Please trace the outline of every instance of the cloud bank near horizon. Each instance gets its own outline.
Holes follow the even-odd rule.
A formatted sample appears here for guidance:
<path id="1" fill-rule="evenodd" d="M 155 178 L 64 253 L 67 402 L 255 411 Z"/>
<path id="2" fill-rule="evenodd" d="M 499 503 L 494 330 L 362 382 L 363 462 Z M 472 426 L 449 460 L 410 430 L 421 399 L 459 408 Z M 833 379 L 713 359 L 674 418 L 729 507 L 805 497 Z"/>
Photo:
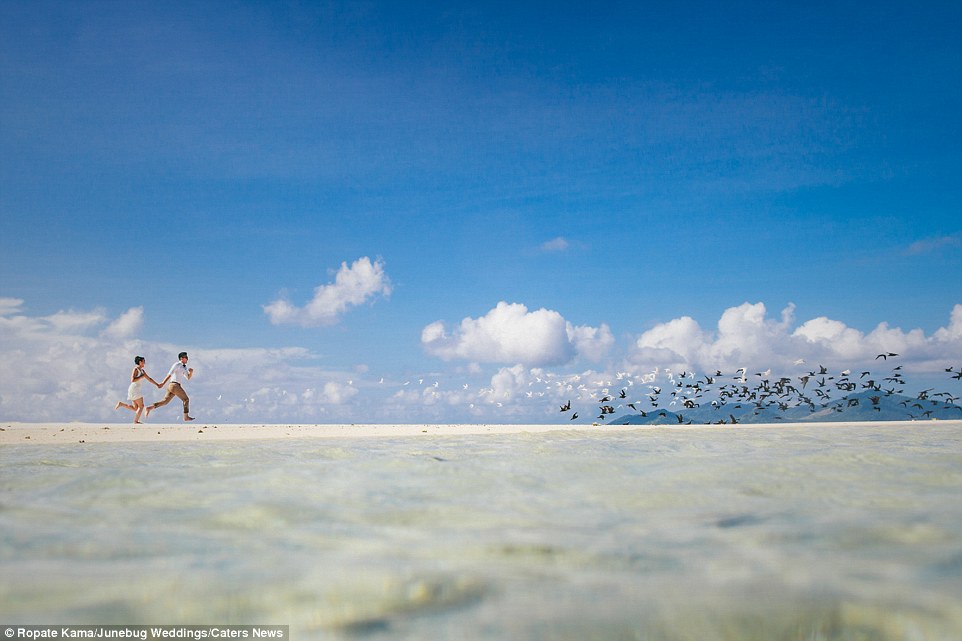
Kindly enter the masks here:
<path id="1" fill-rule="evenodd" d="M 901 353 L 900 362 L 915 374 L 944 375 L 943 367 L 962 365 L 962 304 L 953 305 L 947 324 L 928 334 L 919 329 L 906 331 L 883 322 L 867 333 L 823 316 L 796 323 L 794 306 L 788 305 L 777 318 L 771 318 L 764 303 L 747 303 L 724 310 L 715 327 L 707 330 L 687 315 L 661 323 L 638 335 L 620 352 L 608 327 L 575 327 L 555 311 L 501 302 L 481 318 L 467 318 L 450 333 L 440 321 L 424 328 L 421 345 L 440 360 L 457 361 L 446 371 L 404 378 L 370 365 L 365 369 L 331 370 L 318 363 L 318 357 L 305 347 L 247 348 L 172 345 L 138 339 L 146 311 L 136 306 L 113 318 L 101 309 L 60 311 L 47 316 L 28 316 L 22 299 L 0 298 L 0 359 L 16 365 L 16 376 L 8 377 L 0 390 L 0 419 L 30 421 L 98 420 L 127 421 L 130 417 L 112 408 L 124 396 L 134 354 L 148 357 L 148 372 L 163 376 L 178 351 L 188 349 L 199 375 L 191 384 L 192 404 L 203 421 L 259 422 L 359 422 L 558 421 L 556 403 L 574 397 L 585 401 L 634 379 L 640 382 L 668 368 L 707 371 L 747 368 L 772 369 L 789 375 L 823 365 L 840 368 L 875 365 L 877 353 Z M 157 422 L 176 420 L 176 411 L 153 419 Z M 580 362 L 594 360 L 592 369 L 577 369 Z"/>
<path id="2" fill-rule="evenodd" d="M 304 347 L 240 349 L 175 345 L 141 340 L 137 337 L 144 320 L 144 308 L 134 306 L 113 319 L 100 309 L 89 311 L 60 311 L 48 316 L 28 316 L 23 312 L 23 299 L 0 298 L 0 359 L 16 365 L 16 375 L 5 378 L 0 394 L 0 419 L 34 421 L 93 420 L 130 420 L 132 416 L 113 411 L 115 402 L 125 399 L 134 355 L 147 357 L 147 371 L 160 381 L 180 350 L 187 349 L 204 382 L 188 386 L 193 404 L 205 408 L 205 419 L 248 421 L 271 415 L 289 419 L 322 420 L 330 405 L 343 405 L 357 393 L 339 372 L 331 372 L 310 363 L 315 356 Z M 146 401 L 159 400 L 162 392 L 145 384 Z M 155 423 L 177 420 L 176 411 L 156 417 Z"/>

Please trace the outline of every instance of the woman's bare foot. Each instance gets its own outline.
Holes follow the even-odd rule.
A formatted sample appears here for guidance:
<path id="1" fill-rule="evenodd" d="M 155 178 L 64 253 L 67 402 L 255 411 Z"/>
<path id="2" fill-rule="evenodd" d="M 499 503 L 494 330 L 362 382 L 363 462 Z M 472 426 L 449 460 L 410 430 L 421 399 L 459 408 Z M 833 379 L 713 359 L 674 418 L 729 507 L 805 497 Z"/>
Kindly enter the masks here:
<path id="1" fill-rule="evenodd" d="M 196 420 L 193 417 L 187 416 L 185 414 L 184 421 L 186 421 L 184 422 Z"/>

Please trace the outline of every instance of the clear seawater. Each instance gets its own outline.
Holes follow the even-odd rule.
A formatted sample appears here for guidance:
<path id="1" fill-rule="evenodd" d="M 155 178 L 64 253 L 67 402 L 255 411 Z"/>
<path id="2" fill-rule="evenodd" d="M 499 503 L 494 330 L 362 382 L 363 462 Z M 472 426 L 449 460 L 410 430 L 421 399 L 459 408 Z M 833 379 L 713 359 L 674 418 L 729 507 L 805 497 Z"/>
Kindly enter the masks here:
<path id="1" fill-rule="evenodd" d="M 905 428 L 808 426 L 803 428 L 654 430 L 615 434 L 575 432 L 505 435 L 252 441 L 224 443 L 21 445 L 0 447 L 0 624 L 289 624 L 293 639 L 526 639 L 817 640 L 962 639 L 962 428 L 908 423 Z"/>

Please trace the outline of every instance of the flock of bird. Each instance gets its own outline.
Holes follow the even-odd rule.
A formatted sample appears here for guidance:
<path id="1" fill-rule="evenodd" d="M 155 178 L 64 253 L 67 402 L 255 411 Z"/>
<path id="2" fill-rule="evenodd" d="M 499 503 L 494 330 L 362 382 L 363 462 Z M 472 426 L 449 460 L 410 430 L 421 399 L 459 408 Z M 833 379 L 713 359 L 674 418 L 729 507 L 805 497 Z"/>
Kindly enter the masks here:
<path id="1" fill-rule="evenodd" d="M 868 371 L 831 373 L 825 366 L 796 377 L 771 377 L 771 370 L 751 374 L 743 367 L 728 376 L 717 370 L 713 375 L 697 375 L 686 371 L 677 376 L 666 371 L 668 382 L 664 388 L 648 378 L 647 392 L 629 395 L 635 383 L 629 379 L 626 386 L 616 393 L 605 390 L 601 397 L 594 399 L 600 411 L 596 419 L 603 422 L 616 414 L 616 406 L 628 408 L 644 418 L 655 412 L 668 417 L 668 407 L 677 408 L 676 417 L 679 423 L 688 423 L 682 412 L 706 406 L 717 412 L 718 418 L 707 422 L 722 424 L 739 422 L 734 410 L 743 416 L 750 411 L 753 417 L 768 411 L 786 412 L 793 408 L 802 407 L 813 413 L 821 411 L 840 412 L 858 405 L 867 399 L 873 410 L 880 411 L 882 398 L 902 396 L 906 384 L 902 365 L 895 365 L 883 378 Z M 920 391 L 915 398 L 907 397 L 900 401 L 909 418 L 931 418 L 933 406 L 955 403 L 960 398 L 947 392 L 935 392 L 934 388 Z M 579 419 L 579 411 L 572 411 L 572 404 L 570 400 L 560 407 L 561 414 L 571 412 L 569 421 Z M 945 368 L 951 379 L 962 381 L 962 367 Z M 900 355 L 890 352 L 877 354 L 875 360 L 886 362 Z"/>

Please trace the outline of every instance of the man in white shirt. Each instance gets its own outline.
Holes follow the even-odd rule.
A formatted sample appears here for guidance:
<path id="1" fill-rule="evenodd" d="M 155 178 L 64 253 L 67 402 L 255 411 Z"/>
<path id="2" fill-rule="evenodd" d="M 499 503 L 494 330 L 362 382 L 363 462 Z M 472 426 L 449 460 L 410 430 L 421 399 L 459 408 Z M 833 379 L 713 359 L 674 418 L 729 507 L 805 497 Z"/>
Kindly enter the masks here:
<path id="1" fill-rule="evenodd" d="M 171 401 L 175 396 L 183 401 L 184 421 L 190 421 L 194 420 L 189 414 L 189 398 L 184 389 L 184 384 L 193 377 L 193 368 L 187 368 L 188 356 L 186 352 L 181 352 L 178 357 L 178 361 L 172 365 L 166 377 L 159 387 L 167 386 L 167 393 L 163 399 L 147 407 L 144 414 L 148 417 L 152 410 L 165 405 Z"/>

